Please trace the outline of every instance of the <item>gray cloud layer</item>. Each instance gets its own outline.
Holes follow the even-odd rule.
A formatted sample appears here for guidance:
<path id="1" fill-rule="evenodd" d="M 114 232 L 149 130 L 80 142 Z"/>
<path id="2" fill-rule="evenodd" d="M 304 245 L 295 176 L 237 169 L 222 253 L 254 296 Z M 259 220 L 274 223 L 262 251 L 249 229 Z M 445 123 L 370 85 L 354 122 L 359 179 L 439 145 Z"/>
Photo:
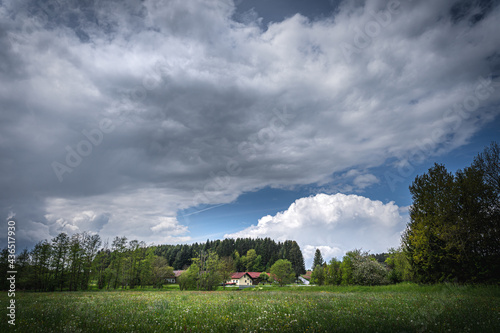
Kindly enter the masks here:
<path id="1" fill-rule="evenodd" d="M 231 0 L 131 1 L 3 1 L 0 10 L 0 133 L 1 175 L 0 212 L 3 217 L 15 212 L 19 224 L 21 241 L 28 244 L 64 231 L 94 230 L 108 236 L 119 234 L 154 242 L 189 241 L 189 229 L 176 220 L 176 211 L 203 203 L 215 204 L 233 201 L 240 193 L 268 186 L 278 187 L 331 182 L 338 175 L 351 175 L 352 187 L 364 188 L 379 181 L 374 175 L 361 172 L 395 158 L 403 161 L 417 152 L 428 154 L 447 152 L 463 144 L 486 123 L 497 115 L 500 96 L 486 80 L 499 75 L 500 65 L 498 24 L 500 13 L 497 1 L 441 1 L 434 3 L 419 1 L 363 1 L 342 3 L 335 16 L 311 21 L 300 14 L 262 28 L 258 20 L 234 21 L 235 5 Z"/>

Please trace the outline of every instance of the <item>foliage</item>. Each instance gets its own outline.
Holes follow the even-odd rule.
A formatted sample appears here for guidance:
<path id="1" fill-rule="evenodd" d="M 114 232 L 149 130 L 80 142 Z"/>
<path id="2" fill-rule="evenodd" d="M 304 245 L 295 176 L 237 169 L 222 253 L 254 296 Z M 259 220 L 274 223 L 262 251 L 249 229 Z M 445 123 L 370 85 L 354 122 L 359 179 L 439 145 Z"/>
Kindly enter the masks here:
<path id="1" fill-rule="evenodd" d="M 263 267 L 262 266 L 262 256 L 257 254 L 255 249 L 251 249 L 247 251 L 246 255 L 240 258 L 239 264 L 241 268 L 244 268 L 240 271 L 261 271 L 265 268 Z"/>
<path id="2" fill-rule="evenodd" d="M 95 259 L 101 244 L 100 236 L 84 232 L 75 234 L 71 237 L 64 233 L 58 235 L 50 241 L 45 240 L 39 242 L 29 251 L 25 249 L 17 255 L 16 266 L 18 275 L 17 276 L 16 287 L 21 290 L 49 291 L 62 290 L 86 290 L 91 280 L 91 273 L 92 263 Z M 1 266 L 2 272 L 6 273 L 7 269 L 7 257 L 2 257 L 2 262 Z M 3 288 L 7 287 L 4 283 Z M 5 255 L 9 254 L 5 251 Z"/>
<path id="3" fill-rule="evenodd" d="M 498 280 L 500 272 L 500 204 L 497 180 L 500 174 L 500 166 L 498 162 L 498 145 L 494 143 L 476 158 L 472 166 L 458 171 L 454 174 L 448 172 L 443 165 L 435 164 L 426 174 L 416 177 L 410 188 L 413 200 L 413 204 L 410 210 L 410 220 L 402 240 L 403 246 L 417 281 L 426 282 L 451 281 L 470 282 Z"/>
<path id="4" fill-rule="evenodd" d="M 225 283 L 231 278 L 232 274 L 235 270 L 235 264 L 233 258 L 230 256 L 226 256 L 228 257 L 221 258 L 219 268 L 219 273 L 223 283 L 225 288 Z"/>
<path id="5" fill-rule="evenodd" d="M 178 277 L 178 281 L 180 289 L 181 290 L 196 290 L 197 286 L 197 281 L 199 274 L 200 269 L 197 263 L 193 263 L 189 268 Z"/>
<path id="6" fill-rule="evenodd" d="M 337 258 L 332 258 L 330 262 L 328 264 L 325 269 L 325 284 L 330 285 L 340 285 L 342 280 L 341 269 L 341 262 L 336 259 Z"/>
<path id="7" fill-rule="evenodd" d="M 389 255 L 385 261 L 387 265 L 390 269 L 388 277 L 392 283 L 398 283 L 404 281 L 413 281 L 413 276 L 410 264 L 407 257 L 402 249 L 402 248 L 395 249 L 390 247 L 389 251 Z"/>
<path id="8" fill-rule="evenodd" d="M 280 258 L 285 259 L 291 262 L 292 267 L 296 277 L 306 273 L 304 259 L 301 251 L 299 246 L 296 241 L 288 240 L 284 242 L 280 252 Z"/>
<path id="9" fill-rule="evenodd" d="M 354 266 L 356 258 L 361 254 L 360 250 L 355 250 L 353 251 L 348 251 L 345 256 L 344 255 L 341 265 L 340 263 L 341 280 L 341 284 L 344 285 L 350 285 L 354 283 L 353 273 L 354 269 Z"/>
<path id="10" fill-rule="evenodd" d="M 214 252 L 202 252 L 198 258 L 193 258 L 193 263 L 199 264 L 200 270 L 197 279 L 197 290 L 215 290 L 218 285 L 225 282 L 222 278 L 220 274 L 219 259 L 218 255 Z"/>
<path id="11" fill-rule="evenodd" d="M 325 277 L 326 273 L 325 271 L 326 269 L 321 265 L 316 265 L 311 275 L 311 280 L 309 281 L 313 284 L 319 285 L 320 286 L 324 284 L 325 282 Z"/>
<path id="12" fill-rule="evenodd" d="M 281 259 L 276 261 L 271 268 L 270 273 L 272 278 L 281 286 L 291 283 L 295 280 L 295 273 L 292 266 L 291 262 L 285 259 Z"/>
<path id="13" fill-rule="evenodd" d="M 262 272 L 259 276 L 259 280 L 264 283 L 268 282 L 270 279 L 269 275 L 265 272 Z"/>
<path id="14" fill-rule="evenodd" d="M 387 269 L 381 264 L 374 259 L 367 255 L 362 256 L 358 257 L 354 264 L 353 277 L 354 284 L 359 285 L 368 285 L 370 286 L 388 284 L 389 282 L 387 275 Z"/>
<path id="15" fill-rule="evenodd" d="M 310 282 L 319 286 L 324 285 L 381 285 L 389 283 L 388 268 L 376 260 L 374 256 L 360 250 L 356 249 L 352 251 L 348 251 L 340 262 L 336 258 L 332 258 L 329 263 L 322 266 L 316 266 L 312 273 Z"/>
<path id="16" fill-rule="evenodd" d="M 200 254 L 208 257 L 208 253 L 214 253 L 209 261 L 211 266 L 209 271 L 204 270 L 197 278 L 197 288 L 209 290 L 229 279 L 231 274 L 237 268 L 242 271 L 259 271 L 268 270 L 280 258 L 289 259 L 296 274 L 304 270 L 304 261 L 298 244 L 294 241 L 276 242 L 270 238 L 260 239 L 241 238 L 218 241 L 208 241 L 204 244 L 147 246 L 143 241 L 129 240 L 125 237 L 115 237 L 108 248 L 107 241 L 103 247 L 99 235 L 84 232 L 70 236 L 62 233 L 50 241 L 45 240 L 38 243 L 29 251 L 25 249 L 17 257 L 18 278 L 17 287 L 22 290 L 50 291 L 61 290 L 75 291 L 88 289 L 91 284 L 95 283 L 98 289 L 108 289 L 145 287 L 152 284 L 161 286 L 166 267 L 172 266 L 177 269 L 187 269 L 192 263 L 194 258 L 204 261 Z M 4 249 L 0 258 L 0 272 L 7 273 L 8 251 Z M 0 286 L 4 290 L 8 289 L 8 283 L 3 281 Z M 218 255 L 223 260 L 213 260 L 213 255 Z M 238 250 L 247 254 L 240 258 Z M 157 257 L 164 258 L 159 266 Z"/>
<path id="17" fill-rule="evenodd" d="M 168 262 L 165 258 L 161 257 L 155 256 L 152 263 L 152 284 L 157 288 L 162 288 L 165 283 L 167 278 L 171 278 L 175 277 L 172 266 L 168 266 Z"/>
<path id="18" fill-rule="evenodd" d="M 302 269 L 303 261 L 302 253 L 296 242 L 291 241 L 277 242 L 269 238 L 259 238 L 255 239 L 251 238 L 238 238 L 236 239 L 226 239 L 222 240 L 208 241 L 204 244 L 195 243 L 188 245 L 161 245 L 156 247 L 155 255 L 164 257 L 169 261 L 169 265 L 173 266 L 175 270 L 185 269 L 191 265 L 191 259 L 197 256 L 201 251 L 214 252 L 221 258 L 232 256 L 235 263 L 237 271 L 260 271 L 267 270 L 279 259 L 288 259 L 296 267 L 298 272 Z M 254 249 L 256 256 L 251 253 L 248 258 L 248 251 Z M 247 267 L 247 258 L 251 259 Z"/>
<path id="19" fill-rule="evenodd" d="M 224 278 L 221 274 L 221 269 L 219 259 L 217 254 L 213 252 L 203 252 L 197 257 L 192 259 L 192 263 L 188 270 L 181 274 L 178 280 L 179 284 L 181 290 L 204 290 L 208 291 L 215 290 L 219 284 L 225 282 Z"/>

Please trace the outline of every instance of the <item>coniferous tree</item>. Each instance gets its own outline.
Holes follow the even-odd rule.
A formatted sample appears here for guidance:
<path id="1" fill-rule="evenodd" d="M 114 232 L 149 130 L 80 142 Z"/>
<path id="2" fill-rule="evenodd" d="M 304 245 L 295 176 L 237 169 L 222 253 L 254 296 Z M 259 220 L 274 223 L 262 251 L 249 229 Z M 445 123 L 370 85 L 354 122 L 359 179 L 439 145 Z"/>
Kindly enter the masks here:
<path id="1" fill-rule="evenodd" d="M 317 266 L 323 266 L 324 261 L 320 250 L 317 248 L 314 256 L 312 269 L 314 270 Z"/>

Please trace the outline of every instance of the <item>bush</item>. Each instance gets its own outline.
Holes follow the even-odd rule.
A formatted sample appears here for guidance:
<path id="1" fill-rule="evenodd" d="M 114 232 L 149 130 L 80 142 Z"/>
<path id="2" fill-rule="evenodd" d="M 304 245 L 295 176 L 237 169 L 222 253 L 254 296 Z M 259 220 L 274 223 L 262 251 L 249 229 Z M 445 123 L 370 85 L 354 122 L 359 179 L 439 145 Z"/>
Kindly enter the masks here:
<path id="1" fill-rule="evenodd" d="M 342 275 L 342 284 L 345 285 L 355 284 L 360 285 L 381 285 L 389 283 L 388 274 L 388 269 L 371 257 L 370 257 L 368 252 L 361 252 L 361 250 L 354 250 L 346 253 L 340 266 L 340 270 Z"/>
<path id="2" fill-rule="evenodd" d="M 355 261 L 354 266 L 353 275 L 353 279 L 355 284 L 364 285 L 371 285 L 369 286 L 388 284 L 389 282 L 387 269 L 381 264 L 375 261 L 368 257 L 361 257 L 360 260 Z"/>

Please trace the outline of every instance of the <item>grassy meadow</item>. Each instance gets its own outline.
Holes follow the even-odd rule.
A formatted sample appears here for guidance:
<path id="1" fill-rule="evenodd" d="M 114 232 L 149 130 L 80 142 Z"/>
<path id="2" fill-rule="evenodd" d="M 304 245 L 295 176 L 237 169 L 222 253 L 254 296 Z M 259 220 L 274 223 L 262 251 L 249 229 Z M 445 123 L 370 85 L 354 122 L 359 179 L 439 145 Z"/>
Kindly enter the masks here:
<path id="1" fill-rule="evenodd" d="M 421 286 L 410 284 L 373 287 L 260 287 L 240 291 L 233 289 L 212 292 L 180 291 L 170 288 L 160 291 L 144 290 L 36 293 L 16 292 L 16 327 L 7 324 L 7 318 L 4 314 L 0 327 L 1 332 L 15 331 L 24 332 L 232 332 L 500 332 L 500 287 L 439 285 L 431 286 Z M 7 294 L 2 292 L 0 300 L 4 310 L 8 300 Z"/>

